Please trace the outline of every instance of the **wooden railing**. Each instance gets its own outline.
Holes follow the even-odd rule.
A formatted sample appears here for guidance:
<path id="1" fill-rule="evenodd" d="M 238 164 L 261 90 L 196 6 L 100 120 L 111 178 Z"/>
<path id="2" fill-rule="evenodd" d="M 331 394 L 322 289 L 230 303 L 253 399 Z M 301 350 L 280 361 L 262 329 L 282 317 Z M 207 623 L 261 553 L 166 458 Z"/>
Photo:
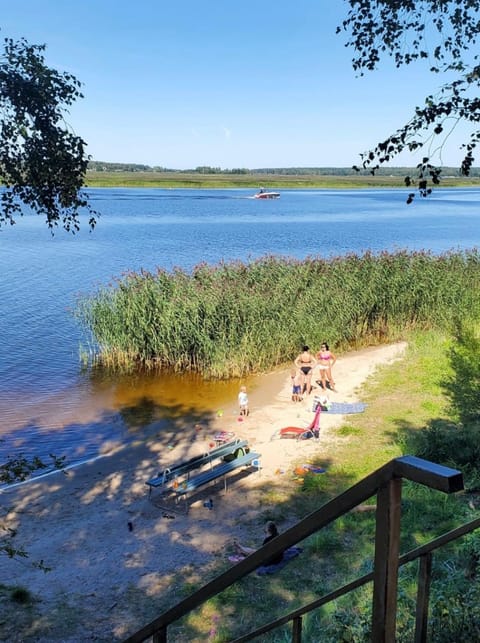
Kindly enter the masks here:
<path id="1" fill-rule="evenodd" d="M 154 643 L 167 643 L 167 627 L 248 574 L 274 556 L 320 530 L 370 498 L 376 496 L 376 520 L 374 568 L 372 572 L 317 600 L 239 638 L 235 639 L 236 643 L 250 640 L 287 623 L 292 622 L 292 643 L 301 643 L 302 616 L 368 582 L 373 580 L 373 601 L 371 639 L 373 643 L 389 643 L 395 639 L 398 568 L 402 565 L 420 558 L 417 605 L 415 643 L 426 641 L 432 551 L 480 527 L 480 518 L 437 538 L 431 542 L 400 557 L 399 551 L 402 478 L 449 494 L 463 489 L 463 475 L 458 471 L 411 456 L 405 456 L 391 461 L 286 531 L 170 609 L 127 639 L 124 643 L 141 643 L 151 638 Z"/>

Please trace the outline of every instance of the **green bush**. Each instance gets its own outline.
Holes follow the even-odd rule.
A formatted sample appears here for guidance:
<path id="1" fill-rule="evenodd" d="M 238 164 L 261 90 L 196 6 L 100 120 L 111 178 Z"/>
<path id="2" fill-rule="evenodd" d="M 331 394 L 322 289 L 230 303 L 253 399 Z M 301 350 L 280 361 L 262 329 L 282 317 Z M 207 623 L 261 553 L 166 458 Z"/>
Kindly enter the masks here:
<path id="1" fill-rule="evenodd" d="M 480 589 L 477 582 L 463 587 L 451 584 L 446 592 L 436 590 L 431 597 L 430 605 L 429 632 L 430 640 L 439 643 L 450 643 L 454 641 L 463 642 L 480 641 Z"/>
<path id="2" fill-rule="evenodd" d="M 417 434 L 413 440 L 416 455 L 427 460 L 462 470 L 468 486 L 477 486 L 480 481 L 478 473 L 480 469 L 480 422 L 469 423 L 465 425 L 452 423 L 441 420 L 432 420 L 425 429 Z"/>
<path id="3" fill-rule="evenodd" d="M 446 389 L 452 403 L 452 409 L 461 421 L 465 423 L 480 418 L 480 324 L 472 320 L 458 320 L 455 326 L 455 341 L 450 352 L 450 358 L 454 377 L 447 382 Z"/>

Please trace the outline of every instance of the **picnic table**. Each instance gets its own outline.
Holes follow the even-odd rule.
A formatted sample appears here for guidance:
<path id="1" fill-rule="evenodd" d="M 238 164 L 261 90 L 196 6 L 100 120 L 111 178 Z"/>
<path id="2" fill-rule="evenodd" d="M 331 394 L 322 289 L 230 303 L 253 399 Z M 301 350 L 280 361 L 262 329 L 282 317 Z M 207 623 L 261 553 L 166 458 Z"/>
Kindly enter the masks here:
<path id="1" fill-rule="evenodd" d="M 160 496 L 173 496 L 176 500 L 183 499 L 185 503 L 185 511 L 188 512 L 188 497 L 203 486 L 218 479 L 223 476 L 225 490 L 227 490 L 227 474 L 242 467 L 254 466 L 258 471 L 260 467 L 260 454 L 249 452 L 248 441 L 237 438 L 226 443 L 218 445 L 207 452 L 194 457 L 186 461 L 178 463 L 159 472 L 145 483 L 149 488 L 149 498 L 151 498 L 152 491 L 156 489 L 160 490 Z M 201 470 L 196 476 L 190 475 L 197 470 Z"/>

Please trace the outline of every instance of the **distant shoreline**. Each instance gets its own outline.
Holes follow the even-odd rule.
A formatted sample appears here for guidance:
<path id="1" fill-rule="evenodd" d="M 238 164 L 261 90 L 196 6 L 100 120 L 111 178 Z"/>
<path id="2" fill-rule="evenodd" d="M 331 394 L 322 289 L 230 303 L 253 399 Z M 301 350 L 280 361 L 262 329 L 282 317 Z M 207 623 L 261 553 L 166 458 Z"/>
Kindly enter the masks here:
<path id="1" fill-rule="evenodd" d="M 179 188 L 206 189 L 221 189 L 250 188 L 255 191 L 261 186 L 279 189 L 348 189 L 371 188 L 401 188 L 412 192 L 416 191 L 415 185 L 406 186 L 404 179 L 408 172 L 407 168 L 404 175 L 395 176 L 335 175 L 302 174 L 294 175 L 268 174 L 210 174 L 174 172 L 136 171 L 88 171 L 85 180 L 86 187 Z M 480 177 L 449 177 L 441 180 L 440 186 L 435 186 L 434 190 L 444 187 L 473 187 L 480 186 Z"/>

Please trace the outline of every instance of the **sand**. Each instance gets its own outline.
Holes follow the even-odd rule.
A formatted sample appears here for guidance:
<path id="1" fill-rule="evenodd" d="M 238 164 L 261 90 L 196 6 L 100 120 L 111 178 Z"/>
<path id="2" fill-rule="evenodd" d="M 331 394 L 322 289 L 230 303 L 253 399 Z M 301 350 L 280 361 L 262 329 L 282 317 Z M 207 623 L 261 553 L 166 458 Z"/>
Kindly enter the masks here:
<path id="1" fill-rule="evenodd" d="M 25 586 L 41 599 L 35 608 L 53 624 L 49 633 L 0 640 L 77 642 L 86 640 L 109 641 L 121 640 L 158 615 L 154 601 L 172 589 L 170 583 L 173 575 L 180 572 L 199 580 L 202 566 L 207 566 L 219 556 L 224 557 L 234 536 L 251 546 L 257 544 L 267 508 L 258 501 L 266 491 L 283 494 L 292 483 L 291 473 L 297 465 L 310 461 L 336 443 L 335 431 L 344 421 L 344 416 L 321 413 L 320 440 L 287 440 L 273 437 L 280 428 L 288 426 L 306 427 L 313 419 L 312 407 L 313 395 L 320 393 L 318 385 L 309 397 L 298 403 L 291 402 L 290 368 L 259 377 L 249 392 L 250 416 L 239 422 L 236 400 L 210 426 L 193 431 L 189 438 L 179 439 L 167 430 L 151 437 L 147 443 L 135 443 L 95 461 L 33 481 L 0 493 L 1 505 L 14 507 L 8 516 L 9 526 L 18 529 L 15 543 L 29 551 L 29 558 L 19 562 L 0 557 L 0 578 L 2 583 Z M 262 472 L 235 475 L 225 494 L 222 484 L 202 490 L 192 501 L 188 515 L 161 508 L 156 494 L 150 500 L 145 482 L 163 467 L 207 450 L 215 431 L 234 431 L 237 437 L 247 438 L 254 449 L 261 454 Z M 359 388 L 378 367 L 402 358 L 406 345 L 399 343 L 341 355 L 333 369 L 338 391 L 329 393 L 330 401 L 354 402 L 359 400 Z M 32 563 L 41 560 L 52 569 L 46 574 L 37 569 Z M 211 497 L 214 508 L 207 509 L 203 503 Z M 291 525 L 280 524 L 281 530 Z"/>

